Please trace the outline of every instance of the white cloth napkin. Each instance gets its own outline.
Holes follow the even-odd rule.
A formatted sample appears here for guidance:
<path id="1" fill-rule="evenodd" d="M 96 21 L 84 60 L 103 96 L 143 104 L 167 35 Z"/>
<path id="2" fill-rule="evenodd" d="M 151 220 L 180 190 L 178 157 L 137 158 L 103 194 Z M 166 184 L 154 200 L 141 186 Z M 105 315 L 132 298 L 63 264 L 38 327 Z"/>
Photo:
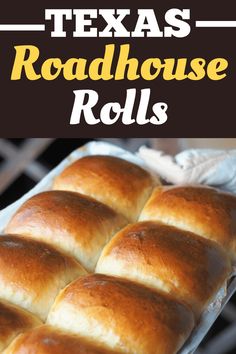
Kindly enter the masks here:
<path id="1" fill-rule="evenodd" d="M 178 154 L 174 157 L 169 155 L 165 155 L 163 151 L 154 150 L 143 146 L 139 149 L 138 156 L 142 158 L 147 166 L 156 172 L 165 180 L 170 183 L 177 184 L 204 184 L 214 186 L 230 192 L 236 193 L 236 150 L 224 150 L 202 149 L 194 149 L 186 150 Z"/>

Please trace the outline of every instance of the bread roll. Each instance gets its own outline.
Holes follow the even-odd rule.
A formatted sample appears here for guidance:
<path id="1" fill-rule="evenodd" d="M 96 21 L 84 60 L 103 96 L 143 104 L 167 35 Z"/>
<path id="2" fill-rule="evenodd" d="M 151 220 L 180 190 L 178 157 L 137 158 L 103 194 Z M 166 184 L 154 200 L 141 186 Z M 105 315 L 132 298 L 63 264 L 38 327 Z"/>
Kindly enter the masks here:
<path id="1" fill-rule="evenodd" d="M 6 233 L 20 234 L 25 236 L 29 236 L 53 245 L 73 256 L 89 271 L 94 271 L 95 266 L 101 251 L 105 245 L 116 232 L 124 226 L 127 222 L 124 217 L 117 213 L 107 206 L 89 197 L 74 192 L 58 191 L 50 191 L 38 194 L 26 201 L 19 209 L 10 221 L 6 229 Z"/>
<path id="2" fill-rule="evenodd" d="M 113 238 L 104 249 L 97 265 L 96 271 L 99 273 L 118 276 L 135 281 L 152 288 L 157 289 L 170 294 L 175 298 L 189 305 L 198 317 L 212 299 L 218 290 L 226 280 L 231 270 L 229 259 L 223 249 L 216 243 L 205 239 L 192 233 L 180 230 L 174 227 L 153 222 L 140 222 L 126 227 L 115 236 Z"/>
<path id="3" fill-rule="evenodd" d="M 140 216 L 140 221 L 149 220 L 155 220 L 201 235 L 201 236 L 215 241 L 224 247 L 230 254 L 234 258 L 236 258 L 236 197 L 230 194 L 224 193 L 212 188 L 199 186 L 181 186 L 177 187 L 160 187 L 156 188 L 145 206 Z"/>
<path id="4" fill-rule="evenodd" d="M 0 236 L 0 298 L 7 300 L 37 315 L 40 319 L 45 320 L 49 310 L 56 296 L 61 289 L 70 282 L 85 272 L 83 268 L 72 258 L 63 254 L 45 243 L 12 235 Z"/>
<path id="5" fill-rule="evenodd" d="M 99 348 L 93 344 L 85 341 L 81 339 L 77 336 L 69 334 L 53 327 L 45 325 L 18 336 L 11 344 L 2 354 L 108 354 L 112 352 L 101 348 Z"/>
<path id="6" fill-rule="evenodd" d="M 31 314 L 11 304 L 1 300 L 0 303 L 0 353 L 18 334 L 41 324 L 40 320 Z"/>
<path id="7" fill-rule="evenodd" d="M 111 156 L 87 156 L 78 160 L 65 169 L 55 180 L 54 189 L 63 190 L 68 190 L 77 192 L 88 195 L 111 207 L 118 212 L 124 215 L 129 221 L 135 221 L 138 217 L 140 212 L 151 193 L 154 182 L 150 174 L 139 166 L 122 159 Z"/>
<path id="8" fill-rule="evenodd" d="M 175 301 L 166 294 L 160 294 L 137 284 L 123 279 L 99 274 L 95 274 L 80 278 L 72 283 L 63 290 L 57 298 L 48 316 L 48 323 L 77 334 L 87 339 L 104 345 L 105 347 L 125 353 L 148 354 L 175 354 L 189 335 L 194 325 L 194 319 L 191 311 L 181 303 Z"/>

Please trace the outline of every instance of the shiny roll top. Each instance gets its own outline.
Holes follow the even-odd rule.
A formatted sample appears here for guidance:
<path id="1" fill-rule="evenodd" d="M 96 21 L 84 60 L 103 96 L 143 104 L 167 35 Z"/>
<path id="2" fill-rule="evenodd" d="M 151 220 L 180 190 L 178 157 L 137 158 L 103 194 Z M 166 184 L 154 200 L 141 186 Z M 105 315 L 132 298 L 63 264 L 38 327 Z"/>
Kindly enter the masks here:
<path id="1" fill-rule="evenodd" d="M 145 203 L 150 195 L 154 185 L 159 182 L 154 180 L 150 174 L 142 168 L 132 163 L 122 159 L 111 156 L 103 156 L 87 156 L 80 159 L 73 163 L 62 172 L 55 180 L 53 189 L 60 190 L 66 190 L 78 192 L 92 197 L 109 206 L 126 217 L 130 221 L 136 221 Z"/>
<path id="2" fill-rule="evenodd" d="M 96 343 L 87 342 L 75 335 L 71 335 L 65 332 L 55 328 L 45 325 L 40 327 L 27 332 L 27 333 L 19 335 L 3 353 L 4 354 L 111 354 L 111 351 L 106 350 L 97 346 Z"/>
<path id="3" fill-rule="evenodd" d="M 96 271 L 99 273 L 118 276 L 135 281 L 146 286 L 171 294 L 175 298 L 190 306 L 197 317 L 209 303 L 222 285 L 230 272 L 230 262 L 224 250 L 216 243 L 205 239 L 190 232 L 183 231 L 171 226 L 161 224 L 157 222 L 140 222 L 129 226 L 119 232 L 104 249 L 97 265 Z"/>
<path id="4" fill-rule="evenodd" d="M 60 293 L 51 309 L 48 318 L 48 323 L 72 333 L 78 334 L 84 338 L 102 345 L 106 348 L 124 353 L 147 354 L 173 354 L 177 352 L 189 335 L 194 325 L 194 320 L 192 312 L 180 302 L 174 300 L 166 294 L 155 292 L 145 287 L 120 278 L 97 274 L 81 277 L 69 285 Z"/>
<path id="5" fill-rule="evenodd" d="M 76 258 L 88 271 L 94 271 L 98 258 L 103 248 L 113 235 L 127 223 L 124 217 L 114 211 L 109 207 L 89 197 L 74 192 L 58 191 L 49 191 L 35 195 L 24 203 L 19 209 L 10 221 L 6 229 L 6 233 L 15 234 L 20 234 L 26 237 L 31 237 L 48 243 Z"/>
<path id="6" fill-rule="evenodd" d="M 87 156 L 71 164 L 54 181 L 54 190 L 38 194 L 24 203 L 8 224 L 5 232 L 12 234 L 0 236 L 0 297 L 35 314 L 48 324 L 34 328 L 41 321 L 27 323 L 22 320 L 22 328 L 17 326 L 17 318 L 12 317 L 12 333 L 9 325 L 11 318 L 4 309 L 1 320 L 1 302 L 0 307 L 0 329 L 2 322 L 5 332 L 0 330 L 0 343 L 4 347 L 17 336 L 3 354 L 89 354 L 110 353 L 143 354 L 176 354 L 186 341 L 200 315 L 229 276 L 231 269 L 231 256 L 236 252 L 236 197 L 205 187 L 158 187 L 153 191 L 154 186 L 158 184 L 149 173 L 140 167 L 129 162 L 112 156 Z M 82 266 L 93 272 L 97 263 L 96 274 L 88 275 Z M 135 222 L 139 218 L 140 222 L 126 226 L 128 222 Z"/>
<path id="7" fill-rule="evenodd" d="M 230 194 L 224 193 L 212 188 L 199 186 L 182 186 L 178 187 L 157 187 L 152 194 L 150 198 L 147 202 L 139 218 L 140 221 L 149 220 L 154 220 L 177 227 L 181 229 L 193 232 L 201 236 L 219 243 L 231 256 L 234 260 L 236 257 L 236 197 Z"/>
<path id="8" fill-rule="evenodd" d="M 55 298 L 60 290 L 73 280 L 82 274 L 86 273 L 82 267 L 72 258 L 56 250 L 52 247 L 42 242 L 29 239 L 14 235 L 5 235 L 0 237 L 0 298 L 7 300 L 33 313 L 43 320 L 45 320 L 49 310 Z"/>
<path id="9" fill-rule="evenodd" d="M 0 300 L 0 353 L 18 334 L 23 332 L 27 330 L 40 325 L 41 321 L 36 317 L 28 312 L 7 302 Z"/>

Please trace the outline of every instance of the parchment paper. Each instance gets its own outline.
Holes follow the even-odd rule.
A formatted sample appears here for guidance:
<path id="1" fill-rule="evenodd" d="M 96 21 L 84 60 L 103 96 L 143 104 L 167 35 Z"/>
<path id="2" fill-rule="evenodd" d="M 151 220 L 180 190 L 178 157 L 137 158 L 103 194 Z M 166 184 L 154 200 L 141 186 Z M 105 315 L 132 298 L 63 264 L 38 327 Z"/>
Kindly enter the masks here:
<path id="1" fill-rule="evenodd" d="M 103 142 L 91 142 L 74 151 L 56 167 L 32 189 L 15 202 L 4 209 L 0 211 L 0 233 L 4 232 L 5 227 L 10 219 L 23 202 L 37 193 L 51 189 L 54 178 L 70 164 L 77 159 L 87 155 L 110 155 L 122 158 L 137 164 L 145 168 L 144 162 L 137 156 L 125 150 L 111 144 Z M 227 284 L 222 284 L 222 287 L 215 297 L 206 311 L 202 314 L 201 319 L 189 338 L 178 354 L 193 354 L 206 334 L 217 318 L 224 307 L 236 290 L 236 280 L 235 276 L 236 272 L 235 271 L 227 281 Z"/>

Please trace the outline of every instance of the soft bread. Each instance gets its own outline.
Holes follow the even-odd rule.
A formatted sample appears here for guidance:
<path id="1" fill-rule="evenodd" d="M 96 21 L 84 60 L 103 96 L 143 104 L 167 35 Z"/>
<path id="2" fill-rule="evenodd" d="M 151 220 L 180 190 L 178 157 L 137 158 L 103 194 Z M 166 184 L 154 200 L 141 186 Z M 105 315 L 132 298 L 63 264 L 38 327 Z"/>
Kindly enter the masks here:
<path id="1" fill-rule="evenodd" d="M 125 353 L 148 354 L 175 354 L 192 331 L 194 323 L 192 312 L 182 304 L 174 300 L 166 294 L 160 294 L 137 284 L 120 278 L 97 274 L 80 278 L 72 283 L 63 290 L 57 298 L 48 316 L 48 323 L 81 336 L 87 339 L 104 345 L 105 347 Z"/>
<path id="2" fill-rule="evenodd" d="M 156 222 L 141 222 L 128 226 L 119 232 L 108 244 L 104 249 L 95 270 L 99 273 L 118 276 L 138 282 L 152 288 L 167 292 L 177 299 L 188 304 L 198 316 L 209 303 L 218 290 L 226 280 L 230 273 L 230 261 L 223 249 L 216 243 L 205 239 L 190 232 L 183 231 L 171 226 L 160 224 Z"/>
<path id="3" fill-rule="evenodd" d="M 0 353 L 18 334 L 23 332 L 29 329 L 40 325 L 41 321 L 39 319 L 28 312 L 23 310 L 22 309 L 4 301 L 0 300 Z"/>
<path id="4" fill-rule="evenodd" d="M 124 217 L 114 211 L 109 207 L 89 197 L 74 192 L 58 191 L 49 191 L 35 195 L 24 203 L 19 209 L 10 221 L 6 229 L 6 233 L 20 234 L 25 236 L 29 236 L 53 245 L 73 256 L 89 271 L 94 271 L 95 266 L 99 256 L 103 248 L 113 235 L 127 223 Z"/>
<path id="5" fill-rule="evenodd" d="M 18 336 L 11 344 L 2 354 L 108 354 L 112 352 L 98 347 L 92 343 L 86 342 L 77 336 L 69 334 L 53 327 L 45 325 Z"/>
<path id="6" fill-rule="evenodd" d="M 83 268 L 72 258 L 56 250 L 52 247 L 42 242 L 13 235 L 0 236 L 0 297 L 17 305 L 35 314 L 44 320 L 58 292 L 70 282 L 85 272 Z"/>
<path id="7" fill-rule="evenodd" d="M 149 354 L 176 354 L 189 336 L 199 316 L 226 280 L 231 270 L 229 258 L 236 253 L 236 223 L 234 219 L 236 212 L 236 197 L 205 187 L 158 187 L 153 191 L 154 186 L 160 183 L 141 167 L 120 158 L 99 155 L 83 157 L 66 168 L 54 181 L 53 191 L 41 193 L 26 201 L 13 217 L 5 230 L 6 234 L 0 237 L 0 299 L 14 303 L 10 310 L 0 306 L 0 344 L 3 348 L 13 339 L 4 354 L 100 354 L 104 353 Z M 38 327 L 40 321 L 25 318 L 21 312 L 16 314 L 15 304 L 36 315 L 48 324 Z M 102 251 L 97 267 L 97 274 L 87 275 L 86 269 L 92 272 Z M 134 222 L 139 218 L 140 222 L 121 229 L 129 222 Z M 22 320 L 18 328 L 18 315 Z M 4 328 L 1 333 L 1 320 Z"/>
<path id="8" fill-rule="evenodd" d="M 156 220 L 166 224 L 172 225 L 184 230 L 191 231 L 201 236 L 215 241 L 224 247 L 231 255 L 234 259 L 236 256 L 236 197 L 230 194 L 224 193 L 210 187 L 194 186 L 179 186 L 177 187 L 159 187 L 155 189 L 143 210 L 140 217 L 140 221 L 149 220 Z"/>
<path id="9" fill-rule="evenodd" d="M 153 179 L 149 173 L 139 166 L 125 160 L 111 156 L 87 156 L 78 160 L 65 169 L 55 180 L 54 189 L 63 190 L 68 190 L 77 192 L 88 195 L 106 204 L 125 216 L 128 220 L 133 221 L 137 219 L 139 214 L 151 192 L 154 183 Z"/>

